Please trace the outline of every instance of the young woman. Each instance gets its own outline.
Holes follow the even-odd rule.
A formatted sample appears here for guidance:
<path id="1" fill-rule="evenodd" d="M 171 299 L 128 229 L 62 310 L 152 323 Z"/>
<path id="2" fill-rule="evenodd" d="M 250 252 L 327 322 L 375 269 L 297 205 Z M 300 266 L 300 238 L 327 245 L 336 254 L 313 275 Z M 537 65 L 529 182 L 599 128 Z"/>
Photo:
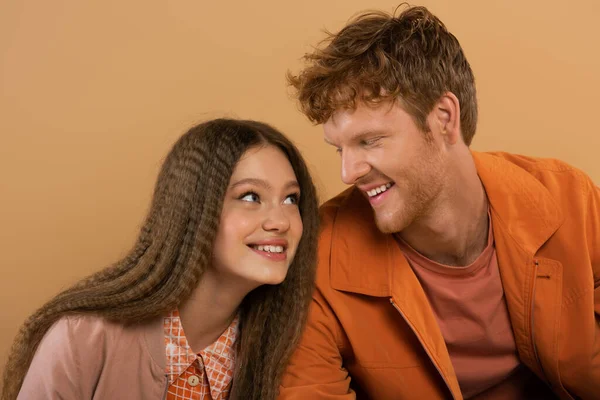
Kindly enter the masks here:
<path id="1" fill-rule="evenodd" d="M 14 342 L 4 374 L 2 399 L 62 399 L 66 400 L 103 399 L 275 399 L 283 370 L 302 330 L 313 288 L 318 222 L 318 203 L 313 183 L 300 153 L 286 137 L 268 125 L 259 122 L 220 119 L 207 122 L 193 128 L 178 140 L 167 157 L 158 178 L 150 211 L 135 245 L 128 255 L 113 266 L 92 275 L 53 298 L 26 321 Z"/>

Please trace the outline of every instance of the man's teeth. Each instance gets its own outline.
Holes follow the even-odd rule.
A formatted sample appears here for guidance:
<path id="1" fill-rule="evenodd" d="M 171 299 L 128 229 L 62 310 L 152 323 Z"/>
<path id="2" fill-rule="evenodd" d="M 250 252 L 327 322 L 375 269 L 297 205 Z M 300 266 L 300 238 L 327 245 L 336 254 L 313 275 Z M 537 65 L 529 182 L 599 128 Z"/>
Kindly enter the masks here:
<path id="1" fill-rule="evenodd" d="M 262 251 L 274 253 L 282 253 L 284 249 L 283 246 L 274 246 L 270 245 L 262 246 L 264 245 L 260 245 L 256 246 L 251 246 L 260 251 Z"/>
<path id="2" fill-rule="evenodd" d="M 367 191 L 368 196 L 371 197 L 375 196 L 383 192 L 384 192 L 392 186 L 391 182 L 376 188 L 369 191 Z"/>

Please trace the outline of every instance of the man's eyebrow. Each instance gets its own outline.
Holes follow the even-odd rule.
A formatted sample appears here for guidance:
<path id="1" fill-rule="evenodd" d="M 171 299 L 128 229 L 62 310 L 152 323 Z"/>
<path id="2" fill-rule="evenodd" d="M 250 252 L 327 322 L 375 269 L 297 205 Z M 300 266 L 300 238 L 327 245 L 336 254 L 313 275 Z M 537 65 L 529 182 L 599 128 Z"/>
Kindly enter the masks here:
<path id="1" fill-rule="evenodd" d="M 379 136 L 385 134 L 385 132 L 381 130 L 366 130 L 362 131 L 359 131 L 352 135 L 350 139 L 353 141 L 358 141 L 366 137 L 375 136 Z"/>
<path id="2" fill-rule="evenodd" d="M 355 133 L 350 136 L 350 140 L 355 142 L 360 140 L 366 137 L 382 135 L 386 134 L 384 131 L 380 130 L 366 130 L 362 131 L 359 131 Z M 338 146 L 331 142 L 326 138 L 324 138 L 325 143 L 329 145 L 335 146 L 337 147 Z"/>

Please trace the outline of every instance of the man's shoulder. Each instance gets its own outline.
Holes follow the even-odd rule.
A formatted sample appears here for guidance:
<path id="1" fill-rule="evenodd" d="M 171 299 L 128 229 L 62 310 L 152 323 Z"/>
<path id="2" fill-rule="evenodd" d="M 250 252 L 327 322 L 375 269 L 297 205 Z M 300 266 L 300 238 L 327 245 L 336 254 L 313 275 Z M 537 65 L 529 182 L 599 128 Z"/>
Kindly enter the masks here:
<path id="1" fill-rule="evenodd" d="M 328 233 L 343 231 L 345 236 L 352 232 L 356 234 L 364 229 L 368 229 L 375 226 L 375 222 L 372 208 L 362 193 L 356 187 L 351 186 L 327 201 L 320 206 L 321 232 L 321 239 L 324 236 L 329 236 Z"/>
<path id="2" fill-rule="evenodd" d="M 564 161 L 558 159 L 552 158 L 537 157 L 503 152 L 488 152 L 486 153 L 479 153 L 484 157 L 489 157 L 502 160 L 502 162 L 507 162 L 525 172 L 540 183 L 554 195 L 564 195 L 568 191 L 587 191 L 588 186 L 590 179 L 583 171 Z"/>
<path id="3" fill-rule="evenodd" d="M 334 214 L 346 203 L 351 196 L 355 188 L 351 186 L 336 195 L 323 203 L 320 207 L 321 214 L 329 215 Z"/>
<path id="4" fill-rule="evenodd" d="M 578 171 L 576 168 L 564 161 L 553 158 L 531 156 L 520 154 L 496 151 L 498 152 L 492 152 L 480 153 L 493 157 L 497 157 L 507 161 L 517 166 L 530 172 L 534 172 L 538 171 L 543 172 L 571 172 Z"/>

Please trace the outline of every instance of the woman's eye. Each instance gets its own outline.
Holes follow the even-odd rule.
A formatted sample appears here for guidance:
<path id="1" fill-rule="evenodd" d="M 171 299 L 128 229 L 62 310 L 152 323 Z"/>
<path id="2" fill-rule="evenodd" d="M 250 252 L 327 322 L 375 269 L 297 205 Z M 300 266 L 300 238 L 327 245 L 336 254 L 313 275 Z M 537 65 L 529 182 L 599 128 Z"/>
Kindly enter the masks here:
<path id="1" fill-rule="evenodd" d="M 284 204 L 298 204 L 299 199 L 299 195 L 297 194 L 293 194 L 288 196 L 287 196 L 285 200 L 284 199 Z"/>
<path id="2" fill-rule="evenodd" d="M 259 196 L 255 193 L 251 192 L 245 194 L 240 197 L 240 200 L 248 202 L 258 202 L 260 201 Z"/>

